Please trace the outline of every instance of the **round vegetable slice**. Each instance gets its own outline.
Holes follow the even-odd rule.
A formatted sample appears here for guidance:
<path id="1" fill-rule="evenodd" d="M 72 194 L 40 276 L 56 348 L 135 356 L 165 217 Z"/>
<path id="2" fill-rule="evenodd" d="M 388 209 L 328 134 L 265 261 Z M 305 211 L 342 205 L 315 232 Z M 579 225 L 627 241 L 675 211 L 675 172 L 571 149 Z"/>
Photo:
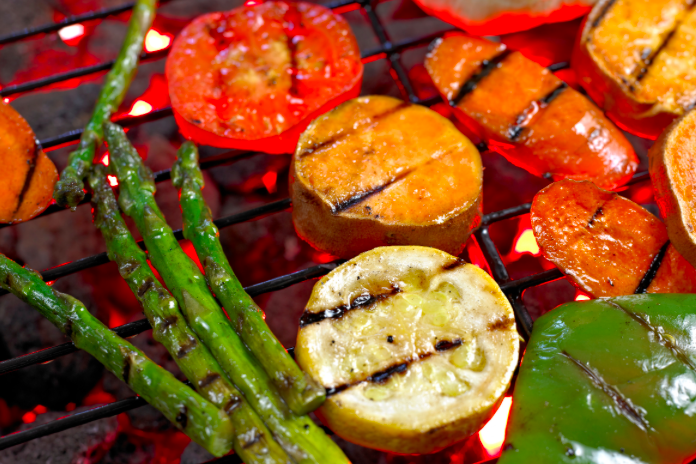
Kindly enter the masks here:
<path id="1" fill-rule="evenodd" d="M 45 210 L 52 200 L 53 189 L 58 177 L 56 167 L 41 149 L 31 128 L 18 112 L 9 105 L 0 100 L 0 156 L 5 174 L 0 177 L 0 223 L 17 223 L 31 219 Z"/>
<path id="2" fill-rule="evenodd" d="M 692 111 L 673 123 L 660 137 L 649 151 L 651 180 L 655 189 L 656 200 L 666 224 L 670 240 L 679 253 L 696 267 L 696 112 Z"/>
<path id="3" fill-rule="evenodd" d="M 318 411 L 319 417 L 341 437 L 364 446 L 406 454 L 432 452 L 450 445 L 477 431 L 493 413 L 507 390 L 518 359 L 519 342 L 512 308 L 496 283 L 481 269 L 436 249 L 416 246 L 380 247 L 362 254 L 335 269 L 316 284 L 301 320 L 295 354 L 300 366 L 327 389 L 327 400 Z"/>
<path id="4" fill-rule="evenodd" d="M 458 255 L 471 232 L 479 223 L 483 173 L 480 156 L 475 146 L 448 120 L 430 109 L 385 96 L 369 96 L 349 101 L 313 121 L 301 137 L 291 165 L 291 194 L 293 202 L 293 220 L 298 234 L 314 246 L 337 256 L 350 258 L 377 246 L 390 245 L 416 245 L 431 246 Z"/>
<path id="5" fill-rule="evenodd" d="M 200 16 L 188 25 L 175 40 L 166 65 L 166 71 L 174 114 L 183 135 L 199 143 L 218 147 L 260 150 L 270 153 L 292 153 L 300 134 L 312 119 L 338 104 L 359 94 L 363 69 L 357 43 L 346 21 L 325 7 L 302 2 L 271 1 L 252 6 Z"/>

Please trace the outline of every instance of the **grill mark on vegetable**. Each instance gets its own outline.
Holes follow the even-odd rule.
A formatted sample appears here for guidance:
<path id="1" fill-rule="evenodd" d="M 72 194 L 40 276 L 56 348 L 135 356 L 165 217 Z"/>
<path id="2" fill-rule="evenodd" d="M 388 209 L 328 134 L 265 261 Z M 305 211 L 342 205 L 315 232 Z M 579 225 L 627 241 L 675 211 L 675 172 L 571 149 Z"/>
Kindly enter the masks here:
<path id="1" fill-rule="evenodd" d="M 35 142 L 35 146 L 30 159 L 26 160 L 29 164 L 29 168 L 25 176 L 24 182 L 21 190 L 17 198 L 17 204 L 12 214 L 14 216 L 18 212 L 21 207 L 24 200 L 24 197 L 30 187 L 32 179 L 35 173 L 37 161 L 39 154 L 40 149 L 39 144 Z"/>
<path id="2" fill-rule="evenodd" d="M 466 265 L 467 263 L 466 261 L 460 258 L 458 258 L 453 261 L 443 266 L 442 265 L 442 270 L 445 271 L 450 271 Z"/>
<path id="3" fill-rule="evenodd" d="M 500 318 L 496 320 L 488 325 L 488 330 L 491 331 L 506 330 L 512 327 L 514 323 L 514 319 L 509 317 L 503 317 L 505 318 Z"/>
<path id="4" fill-rule="evenodd" d="M 615 4 L 616 0 L 610 0 L 603 8 L 595 19 L 592 23 L 592 29 L 597 28 L 601 21 L 606 15 L 613 5 Z"/>
<path id="5" fill-rule="evenodd" d="M 650 428 L 648 423 L 638 409 L 613 386 L 607 382 L 599 375 L 582 362 L 572 356 L 564 350 L 560 354 L 572 362 L 601 390 L 613 401 L 620 413 L 635 425 L 639 427 L 641 430 L 646 431 Z"/>
<path id="6" fill-rule="evenodd" d="M 165 317 L 161 326 L 163 330 L 168 328 L 172 325 L 173 325 L 178 322 L 178 317 L 175 315 L 172 315 Z"/>
<path id="7" fill-rule="evenodd" d="M 199 388 L 205 388 L 222 377 L 217 373 L 211 372 L 207 374 L 205 378 L 201 379 L 198 383 L 199 384 Z"/>
<path id="8" fill-rule="evenodd" d="M 350 388 L 365 382 L 383 384 L 393 376 L 397 374 L 405 372 L 411 364 L 428 358 L 436 354 L 436 352 L 427 352 L 390 366 L 382 370 L 370 375 L 364 379 L 355 381 L 350 383 L 342 384 L 335 387 L 326 387 L 326 396 L 328 397 L 344 391 Z M 462 339 L 456 339 L 451 341 L 445 340 L 439 341 L 434 347 L 437 352 L 441 353 L 460 346 L 463 344 Z"/>
<path id="9" fill-rule="evenodd" d="M 124 359 L 124 364 L 122 372 L 123 381 L 128 384 L 129 383 L 129 379 L 131 367 L 131 357 L 126 354 L 125 358 Z"/>
<path id="10" fill-rule="evenodd" d="M 141 298 L 144 296 L 149 289 L 154 288 L 154 281 L 152 277 L 147 277 L 142 283 L 138 289 L 137 292 L 138 297 Z"/>
<path id="11" fill-rule="evenodd" d="M 175 419 L 180 425 L 182 429 L 185 429 L 187 425 L 188 421 L 187 412 L 188 411 L 187 406 L 183 405 L 182 405 L 179 413 L 176 417 Z"/>
<path id="12" fill-rule="evenodd" d="M 532 103 L 520 114 L 516 118 L 515 124 L 508 129 L 508 139 L 514 142 L 520 137 L 524 129 L 528 126 L 531 121 L 529 121 L 529 115 L 533 112 L 535 108 L 544 109 L 548 107 L 552 101 L 554 101 L 562 92 L 568 88 L 568 85 L 564 82 L 563 82 L 546 95 L 540 99 Z"/>
<path id="13" fill-rule="evenodd" d="M 349 136 L 354 134 L 360 130 L 364 130 L 366 126 L 370 125 L 413 105 L 407 102 L 403 102 L 398 105 L 383 112 L 375 115 L 369 118 L 369 122 L 358 126 L 357 128 L 341 133 L 319 143 L 315 143 L 310 147 L 304 149 L 298 156 L 301 158 L 312 154 Z"/>
<path id="14" fill-rule="evenodd" d="M 286 45 L 288 49 L 290 57 L 290 87 L 287 92 L 291 95 L 298 95 L 297 82 L 297 61 L 296 57 L 297 51 L 297 47 L 294 40 L 295 36 L 294 30 L 302 27 L 301 16 L 294 3 L 289 3 L 287 12 L 284 15 L 284 23 L 283 27 L 286 40 Z"/>
<path id="15" fill-rule="evenodd" d="M 651 65 L 654 63 L 655 59 L 666 47 L 673 37 L 675 33 L 687 18 L 689 13 L 693 8 L 696 2 L 689 1 L 687 4 L 687 8 L 683 18 L 676 22 L 674 26 L 665 37 L 663 41 L 654 52 L 645 57 L 645 50 L 641 56 L 643 61 L 643 65 L 640 69 L 635 79 L 635 83 L 639 83 L 648 73 Z M 632 92 L 635 91 L 635 87 L 631 84 L 629 88 Z"/>
<path id="16" fill-rule="evenodd" d="M 648 288 L 654 279 L 663 261 L 670 243 L 669 239 L 661 248 L 654 258 L 645 274 L 641 280 L 639 284 L 634 293 L 635 294 L 642 294 L 647 293 Z"/>
<path id="17" fill-rule="evenodd" d="M 228 414 L 229 414 L 236 409 L 242 404 L 242 399 L 236 396 L 232 396 L 231 398 L 226 404 L 223 408 L 224 411 Z"/>
<path id="18" fill-rule="evenodd" d="M 250 431 L 252 434 L 251 438 L 243 443 L 242 446 L 243 449 L 246 449 L 252 446 L 260 441 L 263 435 L 255 428 Z"/>
<path id="19" fill-rule="evenodd" d="M 691 370 L 696 371 L 696 366 L 689 357 L 687 353 L 673 341 L 675 339 L 670 334 L 666 334 L 662 327 L 653 325 L 646 316 L 642 315 L 624 307 L 610 300 L 605 300 L 604 302 L 617 309 L 621 310 L 635 321 L 645 328 L 648 332 L 652 333 L 656 340 L 665 347 L 670 350 L 677 359 Z"/>
<path id="20" fill-rule="evenodd" d="M 304 314 L 300 317 L 300 328 L 304 327 L 308 325 L 320 322 L 326 319 L 340 319 L 349 311 L 359 308 L 363 308 L 388 298 L 402 291 L 400 287 L 394 285 L 390 291 L 385 293 L 374 295 L 367 293 L 356 297 L 348 304 L 329 309 L 324 310 L 316 313 L 312 313 L 305 310 Z"/>
<path id="21" fill-rule="evenodd" d="M 68 338 L 72 338 L 73 330 L 73 321 L 70 319 L 68 319 L 64 327 L 64 333 Z"/>
<path id="22" fill-rule="evenodd" d="M 603 210 L 602 206 L 601 206 L 596 209 L 596 210 L 588 222 L 588 227 L 592 227 L 593 226 L 596 219 L 603 214 Z"/>
<path id="23" fill-rule="evenodd" d="M 181 346 L 177 353 L 177 357 L 180 359 L 184 358 L 188 353 L 195 349 L 197 345 L 197 341 L 193 338 L 189 338 L 188 342 Z"/>
<path id="24" fill-rule="evenodd" d="M 496 69 L 502 66 L 502 63 L 513 51 L 506 49 L 489 60 L 482 61 L 479 71 L 475 73 L 463 82 L 456 96 L 448 102 L 454 107 L 458 105 L 464 97 L 470 93 L 489 75 Z"/>
<path id="25" fill-rule="evenodd" d="M 414 171 L 416 169 L 412 168 L 403 172 L 380 185 L 354 195 L 348 199 L 332 206 L 332 213 L 335 214 L 340 213 L 356 205 L 381 192 L 390 186 L 402 180 Z"/>

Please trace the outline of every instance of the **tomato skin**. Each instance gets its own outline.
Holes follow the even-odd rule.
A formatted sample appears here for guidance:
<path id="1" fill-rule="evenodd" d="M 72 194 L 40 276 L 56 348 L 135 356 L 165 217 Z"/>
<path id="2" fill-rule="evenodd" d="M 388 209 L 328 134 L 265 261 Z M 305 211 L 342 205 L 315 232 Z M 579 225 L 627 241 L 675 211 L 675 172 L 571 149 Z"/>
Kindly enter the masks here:
<path id="1" fill-rule="evenodd" d="M 356 40 L 345 20 L 325 7 L 302 2 L 271 1 L 251 7 L 242 7 L 226 12 L 200 16 L 187 26 L 174 42 L 166 67 L 174 115 L 184 137 L 199 143 L 218 147 L 263 151 L 269 153 L 293 153 L 300 134 L 313 119 L 344 101 L 358 96 L 362 80 L 363 68 Z"/>

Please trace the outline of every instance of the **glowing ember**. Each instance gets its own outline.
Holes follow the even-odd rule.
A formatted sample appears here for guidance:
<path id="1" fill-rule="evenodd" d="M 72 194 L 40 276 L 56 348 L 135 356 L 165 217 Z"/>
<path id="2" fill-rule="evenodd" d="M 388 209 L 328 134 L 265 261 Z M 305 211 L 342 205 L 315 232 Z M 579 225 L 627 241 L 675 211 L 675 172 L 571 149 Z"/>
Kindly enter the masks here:
<path id="1" fill-rule="evenodd" d="M 515 243 L 514 248 L 516 252 L 521 254 L 526 252 L 532 254 L 533 256 L 537 256 L 540 254 L 540 250 L 535 238 L 531 229 L 525 229 L 518 237 Z"/>
<path id="2" fill-rule="evenodd" d="M 276 192 L 277 173 L 274 171 L 270 171 L 262 176 L 262 181 L 268 192 L 272 194 Z"/>
<path id="3" fill-rule="evenodd" d="M 109 153 L 107 152 L 103 157 L 100 162 L 102 164 L 105 166 L 109 166 Z"/>
<path id="4" fill-rule="evenodd" d="M 118 180 L 115 176 L 109 175 L 107 175 L 107 178 L 109 182 L 112 187 L 118 186 Z"/>
<path id="5" fill-rule="evenodd" d="M 577 301 L 583 301 L 590 300 L 591 298 L 591 297 L 579 291 L 578 292 L 576 295 L 574 300 Z"/>
<path id="6" fill-rule="evenodd" d="M 479 438 L 483 446 L 490 457 L 495 457 L 500 453 L 505 437 L 505 431 L 512 403 L 512 398 L 508 396 L 504 398 L 503 402 L 495 414 L 483 428 L 479 432 Z"/>
<path id="7" fill-rule="evenodd" d="M 78 44 L 80 40 L 84 37 L 85 33 L 85 27 L 81 24 L 78 23 L 61 28 L 58 33 L 63 42 L 70 46 L 74 46 Z"/>
<path id="8" fill-rule="evenodd" d="M 65 410 L 68 412 L 70 412 L 76 409 L 76 404 L 72 402 L 71 402 L 66 405 Z"/>
<path id="9" fill-rule="evenodd" d="M 248 0 L 243 4 L 248 7 L 257 5 L 261 3 L 260 1 L 254 0 Z"/>
<path id="10" fill-rule="evenodd" d="M 4 101 L 5 103 L 9 103 L 10 99 L 8 98 L 4 98 Z"/>
<path id="11" fill-rule="evenodd" d="M 45 406 L 41 405 L 37 405 L 34 409 L 33 411 L 37 414 L 43 414 L 47 412 L 47 408 Z"/>
<path id="12" fill-rule="evenodd" d="M 165 49 L 170 45 L 172 39 L 170 35 L 165 34 L 161 34 L 157 31 L 153 29 L 150 29 L 147 34 L 145 40 L 145 48 L 147 52 L 153 52 Z"/>
<path id="13" fill-rule="evenodd" d="M 32 423 L 36 420 L 37 414 L 31 411 L 26 413 L 22 416 L 22 421 L 25 423 Z"/>
<path id="14" fill-rule="evenodd" d="M 152 110 L 152 105 L 146 102 L 141 100 L 137 100 L 133 105 L 129 113 L 128 114 L 132 116 L 139 116 L 150 113 Z"/>

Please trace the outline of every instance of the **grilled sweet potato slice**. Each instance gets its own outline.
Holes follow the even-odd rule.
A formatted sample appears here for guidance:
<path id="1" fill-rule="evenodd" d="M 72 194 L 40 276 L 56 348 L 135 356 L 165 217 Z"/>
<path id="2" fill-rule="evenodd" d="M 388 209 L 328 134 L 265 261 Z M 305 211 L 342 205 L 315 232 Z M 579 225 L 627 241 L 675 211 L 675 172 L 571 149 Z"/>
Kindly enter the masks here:
<path id="1" fill-rule="evenodd" d="M 453 34 L 437 40 L 426 59 L 426 68 L 444 99 L 452 104 L 456 116 L 485 140 L 492 149 L 500 153 L 514 164 L 538 176 L 549 176 L 555 180 L 563 179 L 590 180 L 604 188 L 614 188 L 628 181 L 639 164 L 632 147 L 620 131 L 586 98 L 556 77 L 551 72 L 525 57 L 521 53 L 508 51 L 504 45 L 460 34 Z"/>
<path id="2" fill-rule="evenodd" d="M 52 200 L 53 188 L 58 178 L 58 174 L 54 164 L 41 149 L 30 126 L 10 105 L 0 101 L 0 159 L 2 163 L 4 172 L 0 179 L 0 223 L 15 223 L 28 220 L 42 212 Z"/>
<path id="3" fill-rule="evenodd" d="M 596 103 L 607 112 L 608 116 L 628 131 L 649 138 L 656 138 L 668 124 L 696 104 L 696 49 L 693 38 L 696 33 L 696 11 L 693 0 L 601 0 L 595 6 L 585 22 L 573 53 L 572 63 L 581 84 Z"/>
<path id="4" fill-rule="evenodd" d="M 633 294 L 640 288 L 647 287 L 647 293 L 687 293 L 696 292 L 696 270 L 677 252 L 668 239 L 666 227 L 659 219 L 643 208 L 616 193 L 604 190 L 587 181 L 564 180 L 550 185 L 543 189 L 535 196 L 531 211 L 531 221 L 535 237 L 545 257 L 558 266 L 579 288 L 597 297 L 606 297 Z"/>
<path id="5" fill-rule="evenodd" d="M 351 100 L 314 120 L 300 138 L 291 167 L 291 193 L 293 204 L 293 220 L 298 234 L 314 246 L 337 256 L 349 258 L 380 245 L 421 245 L 434 247 L 456 255 L 460 253 L 473 227 L 478 226 L 480 200 L 482 189 L 482 168 L 480 156 L 474 145 L 448 120 L 430 109 L 384 96 L 370 96 Z"/>
<path id="6" fill-rule="evenodd" d="M 696 113 L 692 111 L 673 123 L 658 139 L 649 152 L 650 166 L 650 173 L 658 206 L 665 220 L 669 237 L 674 246 L 692 265 L 696 264 Z"/>

